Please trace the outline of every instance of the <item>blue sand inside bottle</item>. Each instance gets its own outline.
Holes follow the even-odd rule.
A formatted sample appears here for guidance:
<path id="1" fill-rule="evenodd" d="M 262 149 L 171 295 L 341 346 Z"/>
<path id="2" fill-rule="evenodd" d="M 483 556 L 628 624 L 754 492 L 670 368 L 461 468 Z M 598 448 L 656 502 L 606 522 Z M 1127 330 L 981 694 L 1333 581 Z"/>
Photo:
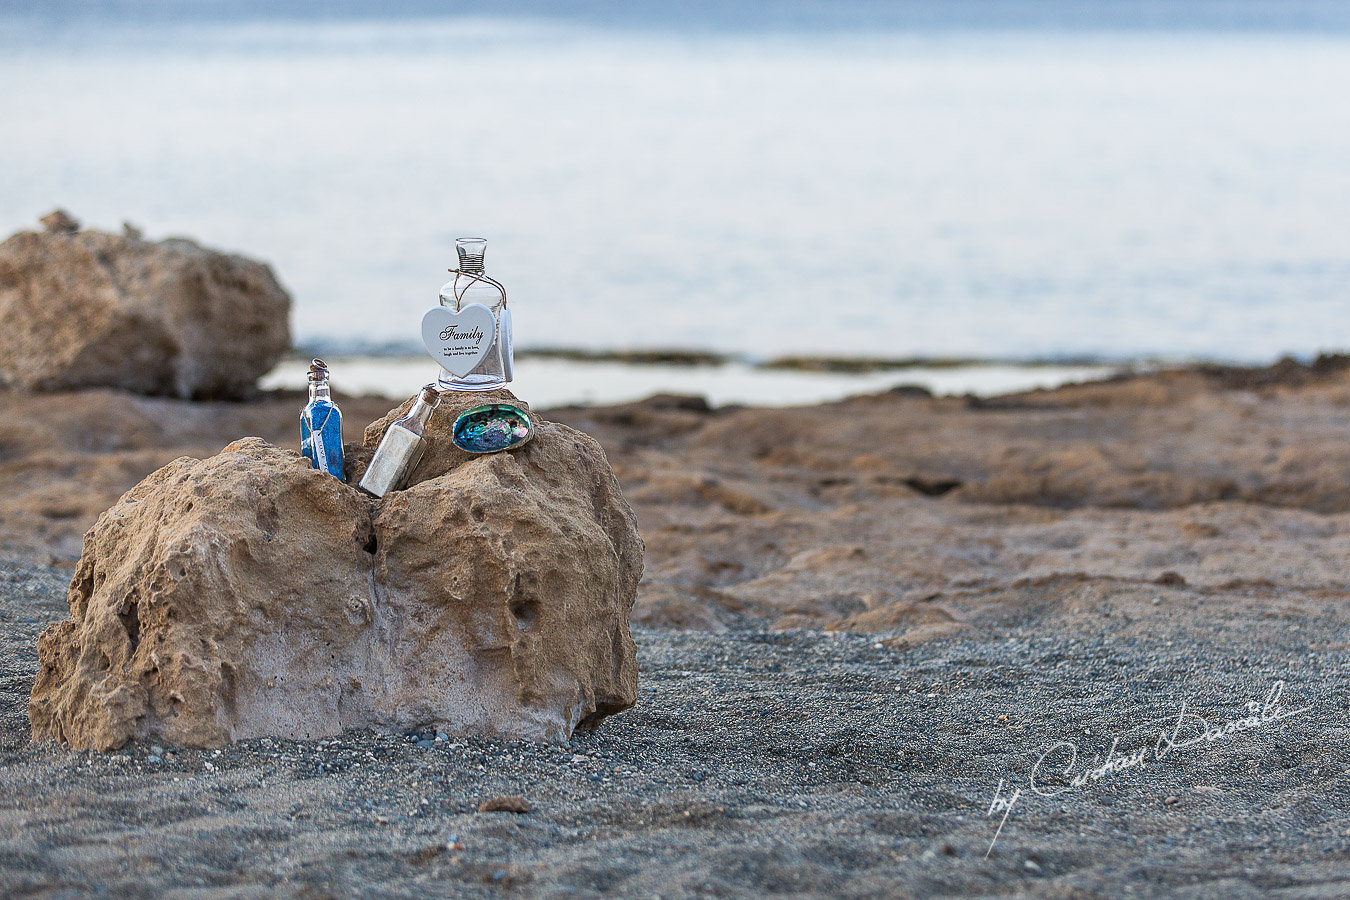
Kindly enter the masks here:
<path id="1" fill-rule="evenodd" d="M 312 467 L 324 470 L 339 479 L 343 478 L 343 456 L 341 430 L 341 412 L 331 401 L 315 400 L 302 410 L 301 417 L 302 454 L 310 461 Z M 318 460 L 319 448 L 316 443 L 322 447 L 323 461 Z M 319 441 L 314 441 L 314 435 L 317 430 Z"/>
<path id="2" fill-rule="evenodd" d="M 494 404 L 467 411 L 456 419 L 451 440 L 461 449 L 476 453 L 492 452 L 506 449 L 524 442 L 530 436 L 532 428 L 529 418 L 523 411 L 510 405 Z"/>

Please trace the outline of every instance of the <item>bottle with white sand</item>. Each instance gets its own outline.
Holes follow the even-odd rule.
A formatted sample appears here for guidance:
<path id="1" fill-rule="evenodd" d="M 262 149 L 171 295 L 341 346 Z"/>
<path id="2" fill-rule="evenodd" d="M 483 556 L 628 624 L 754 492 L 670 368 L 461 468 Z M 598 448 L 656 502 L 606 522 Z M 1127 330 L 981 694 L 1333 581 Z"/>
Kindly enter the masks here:
<path id="1" fill-rule="evenodd" d="M 377 497 L 383 497 L 386 493 L 399 489 L 420 460 L 425 449 L 424 430 L 440 400 L 435 384 L 425 386 L 418 395 L 408 415 L 392 423 L 386 431 L 359 484 L 362 489 Z"/>

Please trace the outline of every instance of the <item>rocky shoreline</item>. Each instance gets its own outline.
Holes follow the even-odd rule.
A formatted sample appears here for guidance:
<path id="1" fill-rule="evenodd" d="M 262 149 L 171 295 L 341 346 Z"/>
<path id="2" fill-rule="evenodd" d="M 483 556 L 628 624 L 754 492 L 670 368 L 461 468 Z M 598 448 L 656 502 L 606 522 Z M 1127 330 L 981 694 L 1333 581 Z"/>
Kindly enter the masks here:
<path id="1" fill-rule="evenodd" d="M 35 636 L 64 615 L 65 583 L 83 531 L 147 472 L 183 455 L 206 456 L 247 433 L 292 447 L 299 394 L 271 394 L 251 403 L 190 403 L 98 390 L 54 395 L 0 394 L 0 874 L 3 895 L 232 896 L 756 896 L 1343 896 L 1350 884 L 1350 789 L 1343 714 L 1350 669 L 1350 371 L 1336 359 L 1257 370 L 1187 369 L 981 401 L 900 392 L 799 409 L 711 409 L 697 398 L 663 397 L 615 408 L 548 410 L 544 415 L 598 437 L 637 516 L 648 559 L 634 614 L 639 670 L 637 706 L 564 746 L 358 731 L 325 741 L 248 740 L 214 752 L 131 745 L 113 754 L 73 753 L 29 739 L 26 708 L 36 669 Z M 387 400 L 339 397 L 354 433 L 389 410 Z M 520 794 L 532 811 L 477 813 L 486 799 Z"/>

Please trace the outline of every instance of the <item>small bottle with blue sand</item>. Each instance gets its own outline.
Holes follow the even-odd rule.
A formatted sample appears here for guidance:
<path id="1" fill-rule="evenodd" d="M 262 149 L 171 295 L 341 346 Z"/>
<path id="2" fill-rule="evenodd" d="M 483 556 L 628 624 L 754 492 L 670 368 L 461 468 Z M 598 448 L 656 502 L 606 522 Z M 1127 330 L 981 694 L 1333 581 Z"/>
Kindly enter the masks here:
<path id="1" fill-rule="evenodd" d="M 344 478 L 340 409 L 330 399 L 329 370 L 325 362 L 317 358 L 312 361 L 308 374 L 309 401 L 301 413 L 301 452 L 310 462 L 312 467 L 327 472 L 340 480 Z"/>

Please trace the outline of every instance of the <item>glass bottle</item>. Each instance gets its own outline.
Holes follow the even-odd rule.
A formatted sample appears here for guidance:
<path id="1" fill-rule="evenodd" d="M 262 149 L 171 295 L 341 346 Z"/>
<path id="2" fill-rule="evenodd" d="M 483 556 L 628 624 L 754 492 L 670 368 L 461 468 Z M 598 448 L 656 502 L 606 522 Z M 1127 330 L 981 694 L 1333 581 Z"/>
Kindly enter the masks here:
<path id="1" fill-rule="evenodd" d="M 509 378 L 503 351 L 503 316 L 507 314 L 505 289 L 500 283 L 486 275 L 484 265 L 486 238 L 458 238 L 455 243 L 460 265 L 453 280 L 442 286 L 440 293 L 440 305 L 458 312 L 467 305 L 477 303 L 484 305 L 492 312 L 495 326 L 492 344 L 482 361 L 462 378 L 442 368 L 437 383 L 441 390 L 471 391 L 484 391 L 504 387 Z"/>
<path id="2" fill-rule="evenodd" d="M 309 459 L 312 467 L 324 471 L 340 479 L 344 477 L 343 467 L 344 463 L 341 428 L 341 411 L 330 398 L 329 369 L 324 361 L 314 358 L 308 371 L 309 401 L 300 414 L 302 455 Z"/>
<path id="3" fill-rule="evenodd" d="M 386 431 L 359 484 L 362 489 L 377 497 L 383 497 L 386 493 L 399 489 L 420 460 L 426 445 L 423 436 L 427 423 L 441 400 L 435 384 L 429 384 L 421 390 L 407 416 L 392 423 Z"/>

